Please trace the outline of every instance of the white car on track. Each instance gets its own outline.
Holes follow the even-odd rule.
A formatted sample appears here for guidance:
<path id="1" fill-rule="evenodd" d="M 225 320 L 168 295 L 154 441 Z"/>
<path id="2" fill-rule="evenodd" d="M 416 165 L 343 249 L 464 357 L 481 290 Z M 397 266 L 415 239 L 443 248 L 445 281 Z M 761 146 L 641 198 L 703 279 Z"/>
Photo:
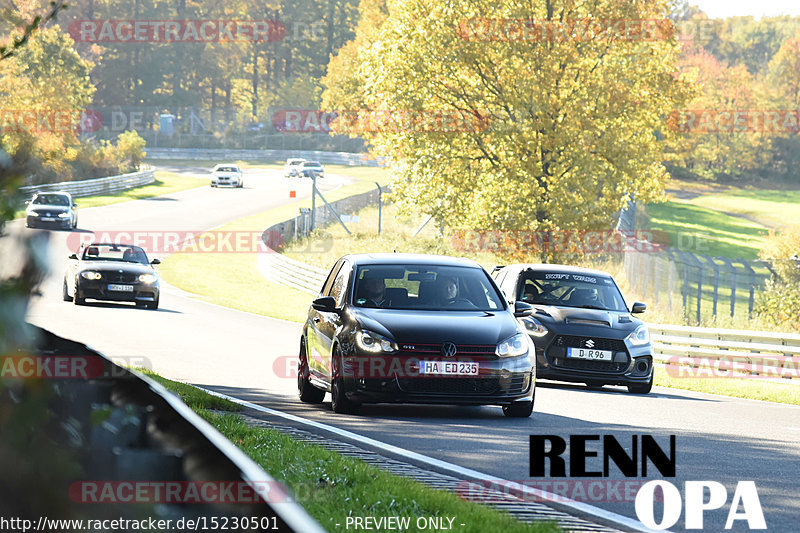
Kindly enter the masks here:
<path id="1" fill-rule="evenodd" d="M 243 187 L 243 176 L 241 171 L 237 165 L 233 164 L 217 164 L 212 171 L 211 187 L 228 186 L 240 188 Z"/>
<path id="2" fill-rule="evenodd" d="M 288 178 L 293 177 L 299 177 L 299 169 L 301 168 L 302 164 L 306 162 L 306 160 L 301 158 L 291 158 L 286 161 L 284 168 L 284 177 Z"/>

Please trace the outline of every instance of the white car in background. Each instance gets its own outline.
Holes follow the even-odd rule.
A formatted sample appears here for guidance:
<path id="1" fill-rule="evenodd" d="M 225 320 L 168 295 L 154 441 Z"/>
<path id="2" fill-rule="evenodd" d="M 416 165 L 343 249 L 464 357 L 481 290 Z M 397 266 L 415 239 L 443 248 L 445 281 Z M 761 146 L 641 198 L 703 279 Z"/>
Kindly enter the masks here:
<path id="1" fill-rule="evenodd" d="M 306 162 L 306 160 L 301 158 L 291 158 L 286 161 L 284 168 L 284 177 L 288 178 L 293 177 L 299 177 L 299 170 L 302 164 Z"/>
<path id="2" fill-rule="evenodd" d="M 233 164 L 217 164 L 212 171 L 211 187 L 228 186 L 240 188 L 243 187 L 243 176 L 241 171 L 237 165 Z"/>

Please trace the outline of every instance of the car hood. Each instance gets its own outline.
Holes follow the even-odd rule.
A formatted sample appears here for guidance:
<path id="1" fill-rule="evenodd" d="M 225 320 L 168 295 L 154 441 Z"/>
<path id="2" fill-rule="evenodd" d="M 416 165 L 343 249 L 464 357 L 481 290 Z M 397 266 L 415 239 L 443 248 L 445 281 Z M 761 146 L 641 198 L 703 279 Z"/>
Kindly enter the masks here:
<path id="1" fill-rule="evenodd" d="M 399 344 L 410 343 L 434 343 L 453 342 L 457 344 L 488 345 L 496 344 L 521 331 L 515 318 L 508 311 L 501 311 L 488 313 L 477 311 L 433 311 L 350 308 L 355 319 L 363 329 L 367 329 L 391 338 Z"/>
<path id="2" fill-rule="evenodd" d="M 44 204 L 30 204 L 27 209 L 28 212 L 34 211 L 38 212 L 41 211 L 45 211 L 53 213 L 59 213 L 68 212 L 71 208 L 64 206 L 60 206 Z"/>
<path id="3" fill-rule="evenodd" d="M 149 265 L 145 265 L 140 263 L 136 263 L 120 261 L 84 261 L 80 263 L 79 271 L 83 271 L 90 270 L 100 272 L 106 272 L 123 270 L 128 273 L 137 274 L 141 274 L 154 273 L 154 269 Z"/>
<path id="4" fill-rule="evenodd" d="M 531 316 L 542 322 L 547 328 L 558 333 L 602 336 L 608 338 L 624 338 L 644 322 L 631 316 L 630 312 L 618 311 L 612 311 L 578 308 L 534 305 L 534 312 Z"/>
<path id="5" fill-rule="evenodd" d="M 232 172 L 224 171 L 226 172 L 218 171 L 213 173 L 214 176 L 219 177 L 237 177 L 241 174 L 238 172 Z"/>

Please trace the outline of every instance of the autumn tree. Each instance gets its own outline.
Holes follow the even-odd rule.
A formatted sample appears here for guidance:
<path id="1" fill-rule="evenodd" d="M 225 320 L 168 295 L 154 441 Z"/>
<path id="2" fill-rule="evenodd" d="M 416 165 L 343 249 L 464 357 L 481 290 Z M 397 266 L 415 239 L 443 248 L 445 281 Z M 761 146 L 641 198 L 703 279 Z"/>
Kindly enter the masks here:
<path id="1" fill-rule="evenodd" d="M 370 115 L 368 127 L 363 116 L 356 121 L 377 151 L 396 160 L 395 190 L 403 207 L 430 213 L 453 227 L 547 230 L 574 228 L 611 228 L 615 214 L 631 198 L 648 201 L 659 197 L 666 175 L 655 131 L 665 131 L 665 118 L 688 97 L 689 86 L 674 73 L 678 46 L 667 25 L 625 36 L 612 29 L 586 33 L 585 22 L 664 20 L 668 2 L 657 0 L 633 3 L 603 0 L 589 4 L 567 0 L 542 2 L 454 1 L 388 1 L 385 20 L 362 18 L 357 32 L 358 50 L 345 46 L 346 57 L 330 65 L 323 102 L 332 107 L 346 108 L 354 102 L 363 103 L 363 115 Z M 373 120 L 376 114 L 393 122 L 403 122 L 402 127 Z M 520 21 L 527 21 L 530 31 L 519 28 Z"/>

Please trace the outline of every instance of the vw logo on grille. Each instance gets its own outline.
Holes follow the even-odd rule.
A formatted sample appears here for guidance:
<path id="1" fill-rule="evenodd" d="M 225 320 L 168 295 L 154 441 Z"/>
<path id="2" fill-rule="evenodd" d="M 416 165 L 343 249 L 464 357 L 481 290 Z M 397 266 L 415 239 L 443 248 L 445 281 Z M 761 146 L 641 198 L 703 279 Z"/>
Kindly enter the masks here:
<path id="1" fill-rule="evenodd" d="M 585 341 L 585 346 L 588 348 L 592 348 L 595 346 L 595 342 L 591 339 L 589 339 Z"/>
<path id="2" fill-rule="evenodd" d="M 457 352 L 457 348 L 455 344 L 451 342 L 445 342 L 442 346 L 441 351 L 442 355 L 446 357 L 453 357 Z"/>

